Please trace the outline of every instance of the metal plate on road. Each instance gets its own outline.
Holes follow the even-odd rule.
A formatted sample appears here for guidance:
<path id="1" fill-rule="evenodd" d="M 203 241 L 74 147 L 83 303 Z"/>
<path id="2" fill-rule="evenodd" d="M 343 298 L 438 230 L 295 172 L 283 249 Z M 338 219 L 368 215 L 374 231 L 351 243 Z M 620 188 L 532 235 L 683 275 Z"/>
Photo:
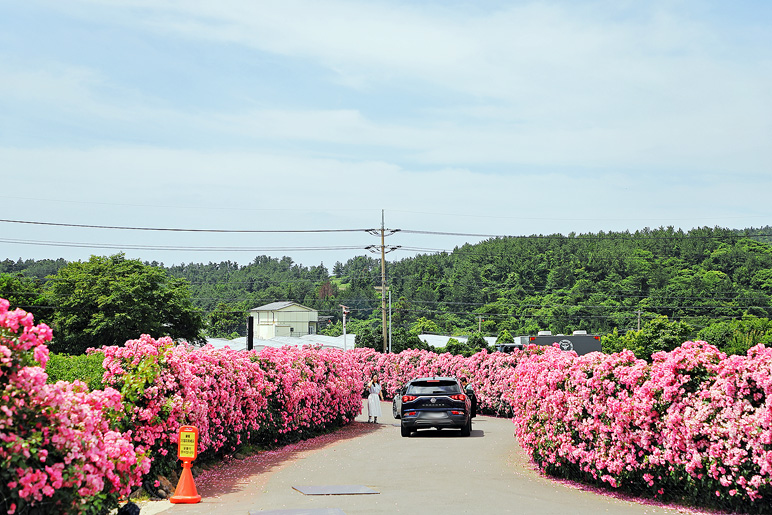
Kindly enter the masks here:
<path id="1" fill-rule="evenodd" d="M 328 508 L 330 509 L 301 509 L 279 510 L 255 511 L 249 512 L 249 515 L 345 515 L 345 513 L 338 509 Z"/>
<path id="2" fill-rule="evenodd" d="M 323 486 L 293 486 L 292 488 L 306 495 L 353 495 L 374 494 L 378 494 L 379 492 L 362 485 L 325 485 Z"/>

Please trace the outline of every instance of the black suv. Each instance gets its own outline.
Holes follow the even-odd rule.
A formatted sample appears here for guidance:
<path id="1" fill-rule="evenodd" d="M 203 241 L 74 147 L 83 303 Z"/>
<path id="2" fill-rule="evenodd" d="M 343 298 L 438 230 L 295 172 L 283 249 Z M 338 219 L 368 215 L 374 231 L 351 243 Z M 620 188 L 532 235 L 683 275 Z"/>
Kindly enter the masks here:
<path id="1" fill-rule="evenodd" d="M 401 422 L 401 435 L 406 438 L 412 432 L 421 428 L 460 428 L 462 436 L 469 436 L 471 432 L 472 420 L 472 409 L 470 396 L 465 393 L 459 380 L 454 377 L 428 377 L 411 380 L 405 388 L 400 408 Z"/>

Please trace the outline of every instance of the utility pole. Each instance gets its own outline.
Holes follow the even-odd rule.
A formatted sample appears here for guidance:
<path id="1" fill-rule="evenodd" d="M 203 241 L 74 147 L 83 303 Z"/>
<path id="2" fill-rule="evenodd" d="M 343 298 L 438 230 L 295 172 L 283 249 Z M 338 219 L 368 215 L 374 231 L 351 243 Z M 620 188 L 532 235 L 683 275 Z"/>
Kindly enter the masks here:
<path id="1" fill-rule="evenodd" d="M 380 290 L 382 300 L 381 304 L 382 316 L 382 327 L 383 349 L 384 353 L 388 352 L 388 345 L 389 337 L 387 327 L 387 311 L 386 296 L 389 289 L 386 283 L 386 271 L 385 254 L 401 247 L 399 246 L 392 246 L 386 249 L 385 242 L 386 231 L 385 226 L 385 217 L 384 210 L 382 210 L 382 222 L 380 231 L 374 230 L 369 230 L 370 234 L 376 235 L 380 232 L 381 242 L 380 246 L 381 262 L 381 286 L 375 289 Z M 378 246 L 374 245 L 370 245 L 365 248 L 375 253 Z M 396 233 L 399 229 L 389 230 L 389 235 Z"/>
<path id="2" fill-rule="evenodd" d="M 382 308 L 382 322 L 383 344 L 383 351 L 384 353 L 388 352 L 387 325 L 386 293 L 387 289 L 386 284 L 385 255 L 385 217 L 384 210 L 382 210 L 381 241 L 381 286 Z"/>

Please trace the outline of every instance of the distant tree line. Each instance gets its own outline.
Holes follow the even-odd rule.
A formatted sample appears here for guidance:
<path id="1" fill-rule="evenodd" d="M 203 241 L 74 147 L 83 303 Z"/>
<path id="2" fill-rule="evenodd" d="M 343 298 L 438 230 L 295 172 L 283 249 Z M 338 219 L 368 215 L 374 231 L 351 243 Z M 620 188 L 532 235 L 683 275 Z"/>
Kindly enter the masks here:
<path id="1" fill-rule="evenodd" d="M 88 261 L 63 264 L 54 274 L 42 279 L 22 272 L 0 273 L 0 295 L 9 300 L 12 308 L 20 307 L 35 314 L 37 322 L 45 322 L 54 329 L 54 338 L 47 347 L 54 353 L 83 354 L 90 348 L 98 348 L 104 345 L 122 345 L 126 340 L 139 338 L 142 334 L 167 335 L 195 343 L 203 340 L 204 320 L 201 310 L 193 305 L 187 281 L 170 276 L 164 269 L 146 265 L 139 261 L 126 259 L 121 253 L 110 257 L 92 256 Z"/>
<path id="2" fill-rule="evenodd" d="M 737 230 L 704 227 L 686 232 L 669 227 L 641 231 L 497 238 L 442 253 L 420 255 L 387 263 L 387 282 L 392 294 L 392 350 L 425 346 L 416 335 L 432 333 L 464 338 L 450 341 L 448 350 L 467 354 L 483 348 L 477 337 L 490 336 L 509 338 L 549 330 L 556 334 L 581 330 L 603 335 L 604 350 L 630 348 L 643 357 L 679 344 L 686 339 L 704 339 L 731 353 L 741 353 L 755 343 L 772 343 L 772 228 Z M 259 256 L 245 266 L 229 261 L 205 264 L 193 263 L 168 267 L 156 262 L 131 265 L 129 275 L 151 268 L 157 276 L 148 284 L 157 284 L 177 293 L 167 294 L 186 315 L 174 319 L 190 326 L 187 335 L 231 337 L 245 334 L 247 310 L 274 301 L 293 301 L 318 310 L 329 322 L 322 332 L 342 334 L 341 303 L 350 309 L 347 332 L 359 335 L 359 344 L 381 349 L 380 261 L 363 255 L 333 265 L 331 274 L 323 263 L 308 268 L 290 259 Z M 62 310 L 101 310 L 100 301 L 70 306 L 72 296 L 81 291 L 65 289 L 63 278 L 87 273 L 62 260 L 20 261 L 0 261 L 0 295 L 65 328 L 69 319 Z M 157 302 L 163 295 L 142 297 L 135 288 L 134 304 Z M 59 333 L 77 341 L 81 327 L 73 325 L 73 333 Z M 97 291 L 102 282 L 83 283 L 87 291 Z M 105 313 L 97 325 L 106 328 L 110 317 Z M 132 261 L 114 257 L 95 260 Z M 138 309 L 132 316 L 150 316 Z M 118 302 L 120 296 L 114 293 L 108 298 Z"/>

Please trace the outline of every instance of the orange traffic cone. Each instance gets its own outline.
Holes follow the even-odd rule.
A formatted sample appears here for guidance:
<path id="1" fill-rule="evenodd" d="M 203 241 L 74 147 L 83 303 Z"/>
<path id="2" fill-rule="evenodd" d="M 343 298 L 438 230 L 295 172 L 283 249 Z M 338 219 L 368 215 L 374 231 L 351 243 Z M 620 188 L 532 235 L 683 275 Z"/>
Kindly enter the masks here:
<path id="1" fill-rule="evenodd" d="M 191 462 L 186 460 L 182 463 L 183 470 L 174 495 L 168 500 L 172 503 L 180 503 L 193 504 L 201 501 L 201 497 L 197 492 L 193 476 L 191 470 Z"/>

